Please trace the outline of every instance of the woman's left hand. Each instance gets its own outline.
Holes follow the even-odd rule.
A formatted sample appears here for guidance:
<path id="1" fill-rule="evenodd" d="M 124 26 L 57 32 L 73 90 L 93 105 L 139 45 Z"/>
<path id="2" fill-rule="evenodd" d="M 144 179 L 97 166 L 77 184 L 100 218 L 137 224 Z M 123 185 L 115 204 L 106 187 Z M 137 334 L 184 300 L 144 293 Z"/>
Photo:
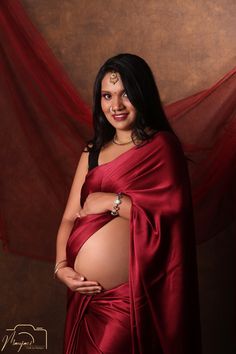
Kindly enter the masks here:
<path id="1" fill-rule="evenodd" d="M 81 208 L 78 214 L 77 212 L 77 216 L 80 217 L 86 216 L 90 214 L 97 214 L 105 212 L 111 210 L 114 201 L 117 194 L 113 193 L 96 192 L 88 195 L 86 199 L 82 209 Z"/>

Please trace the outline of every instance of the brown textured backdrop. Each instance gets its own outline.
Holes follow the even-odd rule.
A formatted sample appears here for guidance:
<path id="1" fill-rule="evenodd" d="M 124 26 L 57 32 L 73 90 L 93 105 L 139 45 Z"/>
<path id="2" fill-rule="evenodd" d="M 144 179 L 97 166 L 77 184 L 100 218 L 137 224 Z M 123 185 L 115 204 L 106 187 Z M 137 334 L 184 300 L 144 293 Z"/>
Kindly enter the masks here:
<path id="1" fill-rule="evenodd" d="M 46 39 L 56 55 L 61 61 L 84 99 L 89 103 L 91 102 L 91 88 L 98 68 L 107 57 L 122 52 L 131 52 L 143 56 L 152 67 L 158 81 L 162 97 L 165 102 L 173 101 L 205 88 L 213 83 L 235 65 L 236 53 L 235 28 L 236 0 L 172 0 L 168 1 L 154 0 L 138 0 L 134 1 L 118 0 L 42 0 L 38 1 L 30 0 L 21 0 L 25 5 L 30 16 Z"/>
<path id="2" fill-rule="evenodd" d="M 122 52 L 130 52 L 143 56 L 153 69 L 164 102 L 174 101 L 210 86 L 235 65 L 236 50 L 235 29 L 236 0 L 172 0 L 168 1 L 152 0 L 138 0 L 134 1 L 120 0 L 39 0 L 21 0 L 33 22 L 41 32 L 69 75 L 85 101 L 90 105 L 93 81 L 99 67 L 107 57 Z M 1 311 L 0 340 L 4 334 L 6 328 L 11 328 L 18 323 L 30 323 L 48 329 L 49 354 L 61 354 L 66 291 L 62 285 L 53 281 L 51 276 L 53 265 L 8 254 L 1 253 L 2 269 L 0 273 L 1 288 L 1 300 L 5 310 Z M 227 233 L 221 234 L 214 239 L 199 246 L 198 250 L 204 354 L 233 354 L 233 321 L 232 316 L 233 293 L 232 289 L 233 277 L 233 232 L 229 229 Z"/>

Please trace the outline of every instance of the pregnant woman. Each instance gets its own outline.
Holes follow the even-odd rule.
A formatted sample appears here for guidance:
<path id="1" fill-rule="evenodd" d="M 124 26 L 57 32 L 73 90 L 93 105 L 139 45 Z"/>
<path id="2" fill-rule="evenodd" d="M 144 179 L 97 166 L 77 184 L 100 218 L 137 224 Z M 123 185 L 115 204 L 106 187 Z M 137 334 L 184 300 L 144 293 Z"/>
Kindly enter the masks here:
<path id="1" fill-rule="evenodd" d="M 85 147 L 80 158 L 66 207 L 57 236 L 57 253 L 55 274 L 68 288 L 68 301 L 65 334 L 64 353 L 69 354 L 155 354 L 200 354 L 200 335 L 195 245 L 190 188 L 186 163 L 179 141 L 171 129 L 165 116 L 152 72 L 146 62 L 140 57 L 130 54 L 120 54 L 107 60 L 98 73 L 94 87 L 94 106 L 93 110 L 94 130 L 94 137 Z"/>

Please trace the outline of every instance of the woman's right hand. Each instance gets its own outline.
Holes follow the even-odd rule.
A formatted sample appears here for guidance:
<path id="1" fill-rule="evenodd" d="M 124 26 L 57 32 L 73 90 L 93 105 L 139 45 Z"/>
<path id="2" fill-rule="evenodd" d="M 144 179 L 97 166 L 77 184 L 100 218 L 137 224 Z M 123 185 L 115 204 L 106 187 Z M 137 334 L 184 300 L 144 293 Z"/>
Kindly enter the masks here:
<path id="1" fill-rule="evenodd" d="M 100 293 L 102 289 L 101 285 L 98 284 L 98 282 L 85 280 L 85 278 L 81 275 L 79 273 L 75 272 L 73 268 L 69 267 L 63 267 L 58 270 L 56 275 L 59 280 L 61 281 L 68 287 L 73 291 L 77 291 L 82 294 L 87 295 L 94 295 Z"/>

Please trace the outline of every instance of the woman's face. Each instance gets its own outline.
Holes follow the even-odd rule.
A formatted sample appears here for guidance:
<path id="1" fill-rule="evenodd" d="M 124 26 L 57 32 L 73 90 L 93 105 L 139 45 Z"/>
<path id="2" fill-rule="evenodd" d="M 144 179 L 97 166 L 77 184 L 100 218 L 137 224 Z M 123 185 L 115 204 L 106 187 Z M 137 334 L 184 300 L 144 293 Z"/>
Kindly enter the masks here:
<path id="1" fill-rule="evenodd" d="M 132 130 L 132 128 L 136 118 L 136 110 L 130 101 L 128 97 L 124 87 L 119 73 L 115 72 L 108 72 L 104 77 L 101 84 L 101 107 L 104 114 L 109 122 L 115 129 L 122 130 Z"/>

